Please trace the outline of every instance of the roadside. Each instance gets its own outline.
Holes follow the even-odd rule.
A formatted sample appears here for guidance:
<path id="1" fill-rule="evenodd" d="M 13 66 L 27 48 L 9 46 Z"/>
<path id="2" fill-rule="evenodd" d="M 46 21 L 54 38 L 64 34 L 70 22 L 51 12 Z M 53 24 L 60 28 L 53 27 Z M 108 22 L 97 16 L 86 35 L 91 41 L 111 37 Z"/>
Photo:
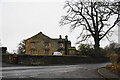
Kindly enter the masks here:
<path id="1" fill-rule="evenodd" d="M 118 75 L 105 68 L 99 68 L 98 71 L 99 74 L 106 79 L 111 80 L 120 80 L 120 75 Z"/>
<path id="2" fill-rule="evenodd" d="M 2 70 L 2 75 L 3 73 L 2 77 L 5 78 L 78 78 L 78 79 L 82 78 L 89 79 L 89 78 L 94 79 L 100 79 L 105 80 L 98 74 L 97 70 L 98 68 L 106 65 L 106 64 L 110 64 L 108 63 L 101 63 L 97 64 L 86 64 L 70 65 L 63 65 L 59 66 L 61 65 L 51 66 L 26 66 L 14 67 L 16 66 L 10 67 L 3 67 Z"/>
<path id="3" fill-rule="evenodd" d="M 26 65 L 14 64 L 10 63 L 6 63 L 2 62 L 2 67 L 11 67 L 15 66 L 16 67 L 24 66 Z"/>

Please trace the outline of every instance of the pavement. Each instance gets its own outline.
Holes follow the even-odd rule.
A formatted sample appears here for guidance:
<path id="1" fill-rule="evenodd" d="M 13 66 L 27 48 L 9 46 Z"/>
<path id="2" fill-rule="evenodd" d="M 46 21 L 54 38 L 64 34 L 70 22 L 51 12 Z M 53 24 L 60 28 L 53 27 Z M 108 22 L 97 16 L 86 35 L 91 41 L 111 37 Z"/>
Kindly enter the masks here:
<path id="1" fill-rule="evenodd" d="M 120 80 L 120 75 L 118 75 L 105 68 L 99 68 L 98 71 L 99 74 L 103 77 L 108 80 Z"/>

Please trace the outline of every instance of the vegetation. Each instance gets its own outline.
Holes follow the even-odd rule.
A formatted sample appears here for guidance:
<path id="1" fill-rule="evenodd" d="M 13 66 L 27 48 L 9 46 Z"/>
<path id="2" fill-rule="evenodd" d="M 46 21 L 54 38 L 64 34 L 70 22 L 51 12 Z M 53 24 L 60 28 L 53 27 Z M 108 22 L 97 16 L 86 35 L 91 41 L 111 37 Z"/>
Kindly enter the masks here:
<path id="1" fill-rule="evenodd" d="M 99 54 L 96 54 L 96 52 L 93 46 L 92 46 L 88 44 L 80 44 L 78 48 L 79 51 L 81 55 L 89 56 L 94 57 L 106 57 L 107 51 L 105 49 L 101 48 L 99 50 Z"/>
<path id="2" fill-rule="evenodd" d="M 71 25 L 71 29 L 74 29 L 78 27 L 81 27 L 82 31 L 80 30 L 81 32 L 79 37 L 78 38 L 82 39 L 77 43 L 79 43 L 88 39 L 91 37 L 94 39 L 94 48 L 98 51 L 96 52 L 100 52 L 98 50 L 100 47 L 100 42 L 105 36 L 109 41 L 109 37 L 112 35 L 113 31 L 112 30 L 115 26 L 120 20 L 119 19 L 120 14 L 119 13 L 120 10 L 118 4 L 119 6 L 119 2 L 109 2 L 111 1 L 101 2 L 93 0 L 89 0 L 85 1 L 81 0 L 76 1 L 70 0 L 72 1 L 66 1 L 65 6 L 64 6 L 67 10 L 67 12 L 65 16 L 62 16 L 62 18 L 60 22 L 61 26 L 62 25 L 70 24 Z M 114 17 L 114 20 L 112 20 L 112 23 L 108 22 Z"/>
<path id="3" fill-rule="evenodd" d="M 101 57 L 110 56 L 108 57 L 113 56 L 114 56 L 118 54 L 120 54 L 120 44 L 116 43 L 110 43 L 112 44 L 108 45 L 104 48 L 100 48 L 99 50 L 99 54 L 96 54 L 96 52 L 93 46 L 88 44 L 81 44 L 78 46 L 78 50 L 80 53 L 79 54 L 87 56 L 97 57 Z"/>
<path id="4" fill-rule="evenodd" d="M 105 68 L 109 69 L 110 71 L 118 74 L 119 76 L 120 74 L 120 44 L 116 43 L 111 43 L 111 44 L 105 47 L 106 52 L 107 50 L 108 55 L 110 58 L 110 60 L 112 64 L 111 65 L 107 65 Z"/>
<path id="5" fill-rule="evenodd" d="M 17 53 L 20 54 L 25 54 L 25 40 L 24 40 L 22 41 L 18 44 L 18 46 Z"/>
<path id="6" fill-rule="evenodd" d="M 113 53 L 120 54 L 120 44 L 116 43 L 111 43 L 111 44 L 105 47 L 105 48 L 107 52 L 107 53 L 112 54 Z"/>
<path id="7" fill-rule="evenodd" d="M 111 64 L 104 67 L 104 68 L 108 69 L 112 72 L 116 73 L 116 74 L 120 75 L 120 64 L 115 65 Z"/>

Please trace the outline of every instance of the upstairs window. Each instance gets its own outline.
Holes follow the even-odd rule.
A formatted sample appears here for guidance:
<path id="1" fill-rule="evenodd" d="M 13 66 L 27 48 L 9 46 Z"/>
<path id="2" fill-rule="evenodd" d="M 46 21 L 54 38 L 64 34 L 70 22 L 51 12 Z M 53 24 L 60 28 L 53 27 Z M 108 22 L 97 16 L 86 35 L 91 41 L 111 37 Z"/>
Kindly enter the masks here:
<path id="1" fill-rule="evenodd" d="M 64 47 L 63 43 L 59 43 L 59 48 L 63 48 Z"/>
<path id="2" fill-rule="evenodd" d="M 31 48 L 35 48 L 35 42 L 31 42 Z"/>
<path id="3" fill-rule="evenodd" d="M 50 44 L 49 46 L 49 42 L 45 42 L 45 48 L 49 48 Z"/>

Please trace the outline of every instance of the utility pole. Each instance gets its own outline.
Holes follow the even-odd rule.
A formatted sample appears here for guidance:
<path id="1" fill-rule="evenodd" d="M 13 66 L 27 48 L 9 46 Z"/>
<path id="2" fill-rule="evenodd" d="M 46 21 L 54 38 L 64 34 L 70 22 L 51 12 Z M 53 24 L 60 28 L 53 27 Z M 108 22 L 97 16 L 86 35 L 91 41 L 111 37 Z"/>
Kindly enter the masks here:
<path id="1" fill-rule="evenodd" d="M 120 45 L 120 22 L 116 25 L 118 25 L 118 42 Z M 118 8 L 120 14 L 120 6 Z M 119 18 L 120 20 L 120 15 Z M 119 4 L 120 5 L 120 1 Z"/>
<path id="2" fill-rule="evenodd" d="M 120 45 L 120 21 L 118 24 L 118 42 Z"/>
<path id="3" fill-rule="evenodd" d="M 120 45 L 120 22 L 118 22 L 117 26 L 118 24 L 118 42 Z M 119 4 L 117 4 L 120 5 L 120 1 L 118 0 L 114 0 L 114 2 L 119 2 Z M 120 6 L 119 6 L 118 7 L 119 12 L 120 14 Z M 120 15 L 119 18 L 120 20 Z"/>

